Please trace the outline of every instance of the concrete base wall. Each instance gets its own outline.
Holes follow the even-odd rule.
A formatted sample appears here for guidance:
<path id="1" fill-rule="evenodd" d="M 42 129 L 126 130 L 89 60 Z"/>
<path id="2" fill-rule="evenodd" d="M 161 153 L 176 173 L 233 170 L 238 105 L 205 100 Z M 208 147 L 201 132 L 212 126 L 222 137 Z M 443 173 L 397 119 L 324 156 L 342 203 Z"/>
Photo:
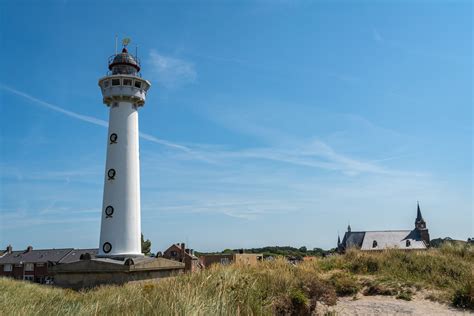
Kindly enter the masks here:
<path id="1" fill-rule="evenodd" d="M 124 260 L 105 258 L 101 258 L 82 260 L 66 264 L 60 264 L 51 268 L 54 278 L 54 285 L 61 287 L 75 289 L 90 288 L 102 285 L 113 284 L 118 285 L 130 282 L 158 279 L 177 275 L 184 272 L 185 267 L 184 263 L 174 261 L 161 258 L 144 258 L 122 259 Z"/>
<path id="2" fill-rule="evenodd" d="M 54 285 L 59 287 L 75 289 L 77 290 L 85 288 L 92 288 L 101 285 L 121 285 L 125 283 L 148 280 L 158 279 L 173 276 L 184 272 L 181 270 L 172 269 L 174 270 L 137 271 L 131 272 L 119 272 L 115 271 L 107 272 L 99 272 L 85 273 L 81 272 L 75 273 L 56 273 L 54 276 Z"/>

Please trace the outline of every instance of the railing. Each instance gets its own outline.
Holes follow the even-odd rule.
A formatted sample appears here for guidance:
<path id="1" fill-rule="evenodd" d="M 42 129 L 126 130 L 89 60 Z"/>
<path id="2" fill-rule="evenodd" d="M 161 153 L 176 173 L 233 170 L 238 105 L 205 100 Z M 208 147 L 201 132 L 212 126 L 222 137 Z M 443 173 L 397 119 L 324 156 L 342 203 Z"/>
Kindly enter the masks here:
<path id="1" fill-rule="evenodd" d="M 106 72 L 106 76 L 113 76 L 111 75 L 118 76 L 122 76 L 120 75 L 127 76 L 133 76 L 137 77 L 142 78 L 141 72 L 137 72 L 133 74 L 113 74 L 111 70 L 109 70 Z"/>

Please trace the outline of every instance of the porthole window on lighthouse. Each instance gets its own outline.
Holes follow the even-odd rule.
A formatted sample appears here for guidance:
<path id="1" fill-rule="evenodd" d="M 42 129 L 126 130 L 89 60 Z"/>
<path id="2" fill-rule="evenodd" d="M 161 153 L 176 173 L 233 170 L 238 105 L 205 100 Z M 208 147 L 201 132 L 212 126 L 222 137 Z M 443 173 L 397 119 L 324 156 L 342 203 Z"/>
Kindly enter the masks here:
<path id="1" fill-rule="evenodd" d="M 119 86 L 120 84 L 120 79 L 112 79 L 112 86 Z"/>
<path id="2" fill-rule="evenodd" d="M 109 180 L 113 180 L 116 174 L 116 173 L 115 169 L 109 169 L 107 173 L 108 177 Z"/>
<path id="3" fill-rule="evenodd" d="M 114 212 L 114 208 L 113 207 L 109 205 L 110 206 L 107 206 L 105 210 L 106 218 L 111 218 Z"/>
<path id="4" fill-rule="evenodd" d="M 104 252 L 104 253 L 108 253 L 112 250 L 112 246 L 109 242 L 105 242 L 103 245 L 103 248 L 102 248 Z"/>
<path id="5" fill-rule="evenodd" d="M 141 82 L 139 81 L 135 81 L 135 87 L 140 89 L 141 87 Z"/>
<path id="6" fill-rule="evenodd" d="M 110 144 L 114 144 L 118 142 L 117 141 L 118 135 L 116 133 L 112 133 L 109 138 L 110 142 Z"/>
<path id="7" fill-rule="evenodd" d="M 123 85 L 127 86 L 131 86 L 132 84 L 132 80 L 130 79 L 123 79 Z"/>

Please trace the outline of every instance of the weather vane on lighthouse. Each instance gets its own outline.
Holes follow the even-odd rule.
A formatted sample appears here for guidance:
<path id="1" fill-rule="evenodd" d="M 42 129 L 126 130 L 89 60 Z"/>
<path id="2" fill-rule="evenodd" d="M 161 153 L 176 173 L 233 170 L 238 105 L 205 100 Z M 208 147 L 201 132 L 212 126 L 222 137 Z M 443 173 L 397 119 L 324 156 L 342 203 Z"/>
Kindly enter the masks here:
<path id="1" fill-rule="evenodd" d="M 137 57 L 128 52 L 127 47 L 130 43 L 130 38 L 125 38 L 122 42 L 123 47 L 121 53 L 117 53 L 109 58 L 107 75 L 98 81 L 103 95 L 103 103 L 109 107 L 109 119 L 106 164 L 105 174 L 99 252 L 98 256 L 115 258 L 141 256 L 141 224 L 140 191 L 139 144 L 138 115 L 138 109 L 145 104 L 146 94 L 151 85 L 149 81 L 140 77 L 140 63 Z"/>

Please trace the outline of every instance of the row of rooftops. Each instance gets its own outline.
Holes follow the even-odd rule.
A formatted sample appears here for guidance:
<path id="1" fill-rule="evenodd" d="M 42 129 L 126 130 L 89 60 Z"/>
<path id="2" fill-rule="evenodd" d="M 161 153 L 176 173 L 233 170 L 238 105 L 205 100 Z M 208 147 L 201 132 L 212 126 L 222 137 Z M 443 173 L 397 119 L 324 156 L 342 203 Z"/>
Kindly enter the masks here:
<path id="1" fill-rule="evenodd" d="M 0 253 L 0 265 L 5 264 L 13 264 L 36 263 L 51 263 L 55 264 L 62 263 L 68 263 L 80 260 L 81 255 L 83 255 L 87 253 L 93 256 L 97 255 L 98 249 L 78 249 L 70 248 L 48 249 L 40 249 L 36 250 L 29 245 L 26 250 L 13 250 L 11 246 L 8 246 L 3 254 Z"/>

